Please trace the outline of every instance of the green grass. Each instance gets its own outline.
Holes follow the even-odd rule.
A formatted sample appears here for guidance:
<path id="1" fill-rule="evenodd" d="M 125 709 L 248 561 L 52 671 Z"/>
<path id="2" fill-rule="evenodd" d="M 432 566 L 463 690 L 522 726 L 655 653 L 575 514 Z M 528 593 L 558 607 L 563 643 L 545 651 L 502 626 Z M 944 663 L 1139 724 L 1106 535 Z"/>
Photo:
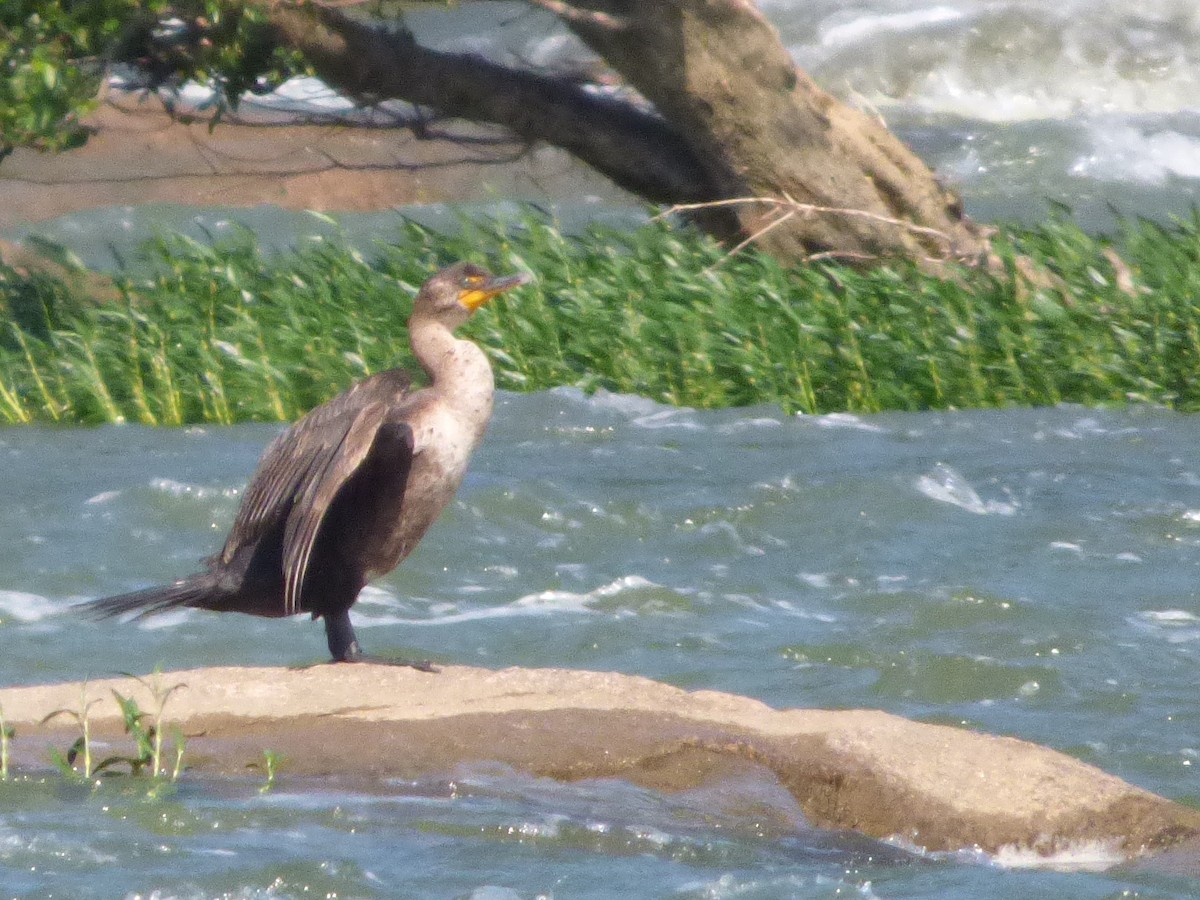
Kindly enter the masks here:
<path id="1" fill-rule="evenodd" d="M 1200 219 L 1165 227 L 1130 221 L 1113 241 L 1087 235 L 1063 218 L 1032 230 L 1003 232 L 995 244 L 1005 267 L 1000 273 L 965 272 L 955 280 L 939 280 L 902 265 L 864 271 L 827 263 L 787 268 L 754 251 L 726 259 L 720 247 L 688 230 L 658 223 L 630 232 L 596 229 L 574 239 L 533 215 L 520 224 L 477 223 L 450 237 L 406 223 L 369 255 L 321 240 L 281 255 L 266 255 L 248 234 L 214 247 L 175 236 L 143 248 L 152 277 L 121 278 L 123 302 L 101 306 L 71 295 L 61 283 L 0 270 L 0 306 L 10 312 L 0 330 L 0 423 L 134 421 L 153 424 L 293 419 L 356 379 L 392 365 L 412 365 L 404 325 L 414 291 L 435 268 L 459 258 L 475 259 L 503 272 L 526 268 L 539 276 L 536 283 L 490 303 L 464 330 L 490 350 L 500 388 L 522 391 L 566 385 L 640 394 L 670 403 L 708 408 L 773 402 L 790 412 L 872 411 L 1140 401 L 1200 410 Z M 1104 251 L 1112 243 L 1133 272 L 1135 291 L 1123 291 Z M 1055 277 L 1038 289 L 1016 275 L 1019 255 Z"/>

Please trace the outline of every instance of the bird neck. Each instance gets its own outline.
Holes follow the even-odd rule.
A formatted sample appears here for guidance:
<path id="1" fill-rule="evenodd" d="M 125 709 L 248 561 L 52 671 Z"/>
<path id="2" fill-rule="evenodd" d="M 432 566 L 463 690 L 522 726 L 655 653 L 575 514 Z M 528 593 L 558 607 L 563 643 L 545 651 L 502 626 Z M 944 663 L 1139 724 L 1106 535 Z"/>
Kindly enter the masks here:
<path id="1" fill-rule="evenodd" d="M 430 379 L 432 389 L 450 405 L 474 417 L 490 415 L 494 390 L 494 381 L 491 367 L 484 352 L 471 341 L 456 338 L 450 329 L 436 321 L 418 320 L 410 323 L 410 342 L 416 359 Z"/>

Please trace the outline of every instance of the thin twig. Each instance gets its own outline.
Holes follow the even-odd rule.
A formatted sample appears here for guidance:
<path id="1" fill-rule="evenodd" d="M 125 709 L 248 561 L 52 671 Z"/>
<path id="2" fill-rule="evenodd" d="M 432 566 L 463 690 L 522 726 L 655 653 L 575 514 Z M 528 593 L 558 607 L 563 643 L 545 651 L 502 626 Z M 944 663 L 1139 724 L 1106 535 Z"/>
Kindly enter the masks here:
<path id="1" fill-rule="evenodd" d="M 942 242 L 945 247 L 944 255 L 940 257 L 921 256 L 920 260 L 939 266 L 954 257 L 954 241 L 948 234 L 936 229 L 858 209 L 828 207 L 800 202 L 784 193 L 782 198 L 770 197 L 745 197 L 686 204 L 675 204 L 652 218 L 657 221 L 672 213 L 756 203 L 787 211 L 738 243 L 725 257 L 705 270 L 709 272 L 797 214 L 807 215 L 818 214 L 840 215 L 864 218 L 898 227 L 917 234 L 928 235 Z M 831 250 L 815 253 L 804 258 L 805 262 L 836 258 L 859 260 L 878 260 L 880 256 L 860 252 Z"/>
<path id="2" fill-rule="evenodd" d="M 707 274 L 737 254 L 746 247 L 760 239 L 764 235 L 796 215 L 797 210 L 790 210 L 785 213 L 752 234 L 737 244 L 722 258 L 705 269 L 703 273 Z"/>
<path id="3" fill-rule="evenodd" d="M 953 239 L 944 232 L 933 228 L 863 210 L 844 208 L 838 208 L 802 203 L 785 194 L 783 198 L 765 197 L 747 197 L 688 204 L 676 204 L 654 218 L 659 218 L 675 212 L 755 203 L 786 208 L 795 212 L 831 214 L 865 218 L 903 228 L 916 233 L 929 235 L 938 238 L 949 246 L 953 244 Z"/>

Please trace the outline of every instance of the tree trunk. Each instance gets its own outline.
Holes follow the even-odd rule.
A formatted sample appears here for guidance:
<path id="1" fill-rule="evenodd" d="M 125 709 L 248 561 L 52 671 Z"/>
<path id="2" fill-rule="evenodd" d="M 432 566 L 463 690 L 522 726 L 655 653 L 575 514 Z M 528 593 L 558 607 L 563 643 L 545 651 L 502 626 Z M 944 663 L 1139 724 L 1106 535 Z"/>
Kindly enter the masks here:
<path id="1" fill-rule="evenodd" d="M 988 244 L 981 230 L 963 216 L 958 198 L 939 184 L 931 171 L 879 121 L 839 102 L 796 68 L 776 32 L 750 0 L 530 0 L 554 13 L 653 105 L 652 111 L 632 103 L 599 97 L 566 80 L 420 47 L 407 32 L 385 32 L 328 7 L 268 5 L 280 41 L 302 50 L 325 80 L 353 95 L 396 98 L 431 106 L 446 114 L 506 125 L 519 135 L 563 147 L 625 187 L 657 203 L 701 206 L 695 211 L 702 226 L 726 242 L 751 241 L 784 261 L 826 256 L 854 260 L 906 257 L 935 268 L 947 260 L 975 261 L 984 258 Z"/>
<path id="2" fill-rule="evenodd" d="M 578 0 L 570 5 L 601 15 L 566 17 L 566 24 L 640 92 L 691 145 L 717 191 L 712 199 L 765 198 L 784 202 L 734 204 L 740 238 L 756 236 L 759 246 L 780 258 L 795 259 L 818 253 L 855 258 L 906 256 L 920 260 L 979 259 L 986 246 L 979 229 L 963 217 L 959 199 L 937 182 L 932 172 L 878 120 L 840 103 L 795 67 L 776 31 L 750 0 Z"/>

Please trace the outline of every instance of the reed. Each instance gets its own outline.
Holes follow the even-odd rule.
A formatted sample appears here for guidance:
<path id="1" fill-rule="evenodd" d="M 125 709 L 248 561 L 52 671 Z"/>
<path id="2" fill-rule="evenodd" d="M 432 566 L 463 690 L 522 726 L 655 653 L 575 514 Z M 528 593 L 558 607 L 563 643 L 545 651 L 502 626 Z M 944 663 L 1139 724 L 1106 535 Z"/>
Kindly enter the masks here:
<path id="1" fill-rule="evenodd" d="M 1086 235 L 1063 215 L 1033 229 L 1003 231 L 995 242 L 1001 269 L 938 280 L 903 264 L 863 272 L 827 261 L 788 268 L 752 250 L 727 258 L 720 247 L 689 230 L 658 222 L 629 232 L 596 227 L 579 236 L 566 236 L 546 217 L 533 214 L 518 222 L 465 221 L 460 232 L 448 236 L 405 222 L 369 256 L 334 241 L 314 240 L 290 252 L 267 256 L 248 232 L 214 246 L 177 236 L 160 238 L 143 248 L 142 275 L 120 274 L 121 303 L 99 306 L 69 295 L 62 284 L 0 272 L 0 306 L 12 308 L 19 292 L 23 312 L 0 330 L 0 422 L 133 422 L 152 424 L 291 420 L 355 380 L 391 365 L 412 365 L 404 325 L 415 288 L 437 267 L 459 258 L 478 259 L 501 271 L 528 269 L 539 276 L 535 284 L 490 303 L 465 329 L 491 353 L 500 388 L 524 392 L 562 385 L 640 394 L 668 403 L 710 408 L 773 402 L 789 412 L 913 410 L 1017 405 L 1155 403 L 1192 411 L 1200 406 L 1200 219 L 1164 226 L 1128 221 L 1113 239 Z M 1051 277 L 1036 285 L 1020 274 L 1022 257 Z"/>
<path id="2" fill-rule="evenodd" d="M 15 730 L 5 722 L 2 705 L 0 708 L 0 781 L 8 781 L 10 769 L 9 766 L 9 754 L 10 742 L 15 735 Z"/>

